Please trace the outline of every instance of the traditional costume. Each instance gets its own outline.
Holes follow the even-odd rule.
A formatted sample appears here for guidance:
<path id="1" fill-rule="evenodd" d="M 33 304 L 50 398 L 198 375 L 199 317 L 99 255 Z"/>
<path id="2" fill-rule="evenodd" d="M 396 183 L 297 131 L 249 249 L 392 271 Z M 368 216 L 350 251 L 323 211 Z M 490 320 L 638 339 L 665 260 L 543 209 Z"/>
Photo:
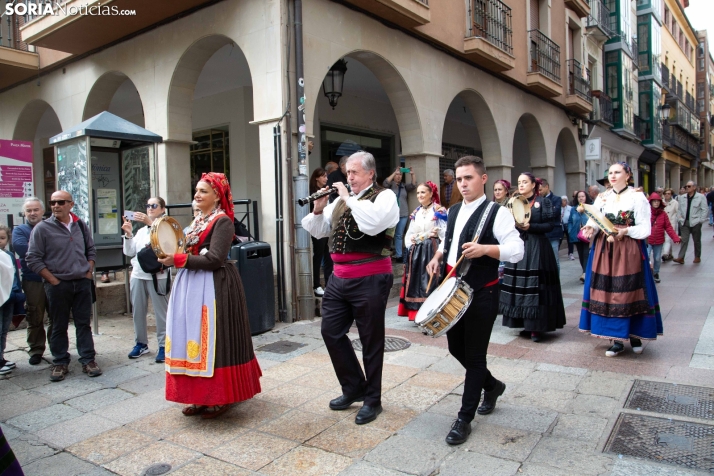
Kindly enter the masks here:
<path id="1" fill-rule="evenodd" d="M 499 313 L 503 315 L 503 325 L 510 328 L 522 328 L 530 332 L 550 332 L 563 327 L 566 322 L 557 264 L 550 242 L 546 234 L 555 226 L 559 226 L 560 215 L 554 215 L 551 200 L 535 195 L 529 200 L 531 204 L 529 226 L 528 230 L 519 230 L 521 239 L 524 243 L 525 251 L 523 259 L 516 263 L 506 263 L 501 290 L 499 308 Z"/>
<path id="2" fill-rule="evenodd" d="M 651 208 L 644 194 L 626 186 L 621 192 L 610 189 L 599 195 L 594 204 L 618 229 L 628 227 L 627 235 L 620 241 L 609 242 L 605 233 L 597 233 L 593 238 L 585 280 L 584 293 L 580 321 L 580 330 L 602 338 L 625 340 L 629 338 L 653 340 L 662 335 L 663 329 L 656 288 L 647 258 L 646 241 L 651 231 Z M 587 225 L 597 229 L 597 224 L 590 219 Z"/>
<path id="3" fill-rule="evenodd" d="M 439 206 L 439 198 L 436 185 L 431 182 L 426 183 L 431 188 L 433 202 L 427 207 L 420 206 L 409 216 L 410 224 L 405 240 L 408 251 L 408 258 L 405 266 L 400 295 L 400 301 L 397 312 L 399 316 L 408 316 L 410 321 L 414 321 L 417 313 L 422 304 L 433 290 L 438 286 L 434 282 L 428 291 L 427 286 L 430 281 L 430 277 L 426 271 L 426 267 L 433 257 L 445 235 L 447 213 L 435 211 Z"/>
<path id="4" fill-rule="evenodd" d="M 261 391 L 259 380 L 262 374 L 253 350 L 246 302 L 243 287 L 236 267 L 226 261 L 234 235 L 232 194 L 225 174 L 211 173 L 202 174 L 201 181 L 208 183 L 220 199 L 219 206 L 207 215 L 201 214 L 193 223 L 190 231 L 186 237 L 187 253 L 174 255 L 175 266 L 179 269 L 169 303 L 165 348 L 166 356 L 166 400 L 204 406 L 225 405 L 249 399 Z"/>

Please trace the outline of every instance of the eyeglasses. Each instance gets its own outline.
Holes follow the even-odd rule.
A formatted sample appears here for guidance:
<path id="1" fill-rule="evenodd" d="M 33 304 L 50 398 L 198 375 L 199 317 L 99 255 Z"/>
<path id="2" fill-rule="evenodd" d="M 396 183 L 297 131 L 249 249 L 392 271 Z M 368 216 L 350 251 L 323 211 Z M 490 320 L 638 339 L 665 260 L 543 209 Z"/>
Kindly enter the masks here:
<path id="1" fill-rule="evenodd" d="M 52 206 L 56 205 L 63 206 L 68 202 L 70 202 L 70 200 L 50 200 L 49 203 Z"/>
<path id="2" fill-rule="evenodd" d="M 159 204 L 155 204 L 147 203 L 146 206 L 146 208 L 157 209 L 159 206 Z"/>
<path id="3" fill-rule="evenodd" d="M 685 188 L 692 188 L 695 186 L 691 185 L 686 185 Z"/>

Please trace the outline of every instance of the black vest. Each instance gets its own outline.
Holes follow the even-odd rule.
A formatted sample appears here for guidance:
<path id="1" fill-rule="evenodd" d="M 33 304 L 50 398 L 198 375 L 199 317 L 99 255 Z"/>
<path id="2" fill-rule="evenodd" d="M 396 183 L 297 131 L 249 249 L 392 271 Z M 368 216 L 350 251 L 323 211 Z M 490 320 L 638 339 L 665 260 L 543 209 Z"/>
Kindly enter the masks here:
<path id="1" fill-rule="evenodd" d="M 328 248 L 331 253 L 343 254 L 347 253 L 358 252 L 387 256 L 391 255 L 391 245 L 395 231 L 395 227 L 389 228 L 374 236 L 368 235 L 360 231 L 358 225 L 353 217 L 351 209 L 347 207 L 345 201 L 340 201 L 334 208 L 331 219 L 332 231 L 328 241 Z M 369 200 L 374 203 L 378 195 L 385 190 L 375 185 L 358 200 Z"/>
<path id="2" fill-rule="evenodd" d="M 475 291 L 479 290 L 486 284 L 498 279 L 499 260 L 486 256 L 470 260 L 470 266 L 464 278 L 467 284 Z M 481 218 L 490 200 L 486 199 L 473 213 L 465 225 L 458 241 L 457 261 L 461 257 L 464 243 L 472 241 Z M 456 219 L 463 203 L 458 203 L 449 208 L 446 234 L 445 239 L 442 276 L 446 276 L 446 263 L 450 248 L 453 244 L 453 236 Z M 487 218 L 478 241 L 479 244 L 490 245 L 496 245 L 500 244 L 493 234 L 493 224 L 500 207 L 497 203 L 492 208 Z"/>

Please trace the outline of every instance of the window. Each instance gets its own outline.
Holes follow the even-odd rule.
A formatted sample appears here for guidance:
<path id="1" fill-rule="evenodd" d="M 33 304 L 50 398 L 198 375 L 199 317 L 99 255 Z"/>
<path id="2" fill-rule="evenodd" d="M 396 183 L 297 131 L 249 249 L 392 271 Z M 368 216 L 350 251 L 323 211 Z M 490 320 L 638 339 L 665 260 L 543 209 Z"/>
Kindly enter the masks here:
<path id="1" fill-rule="evenodd" d="M 705 90 L 704 86 L 705 86 L 704 82 L 701 82 L 697 83 L 697 97 L 699 98 L 703 98 L 704 96 Z"/>
<path id="2" fill-rule="evenodd" d="M 208 130 L 196 131 L 193 134 L 193 140 L 197 143 L 191 146 L 190 150 L 191 186 L 195 186 L 203 173 L 210 172 L 218 172 L 223 173 L 230 177 L 229 142 L 229 135 L 228 126 Z"/>
<path id="3" fill-rule="evenodd" d="M 669 29 L 671 29 L 670 21 L 671 21 L 670 17 L 671 17 L 669 8 L 665 6 L 664 9 L 664 22 L 665 26 Z"/>
<path id="4" fill-rule="evenodd" d="M 705 64 L 705 60 L 704 59 L 700 59 L 698 63 L 699 63 L 698 70 L 703 72 Z"/>
<path id="5" fill-rule="evenodd" d="M 698 46 L 698 57 L 703 58 L 704 56 L 704 43 L 702 42 L 700 42 Z"/>

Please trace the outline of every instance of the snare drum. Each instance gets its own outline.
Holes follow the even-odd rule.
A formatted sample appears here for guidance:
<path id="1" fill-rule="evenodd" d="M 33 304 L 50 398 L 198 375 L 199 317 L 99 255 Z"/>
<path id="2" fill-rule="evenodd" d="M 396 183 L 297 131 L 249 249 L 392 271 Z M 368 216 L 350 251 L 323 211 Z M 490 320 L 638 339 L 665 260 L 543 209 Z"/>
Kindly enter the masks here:
<path id="1" fill-rule="evenodd" d="M 472 300 L 472 290 L 461 278 L 451 277 L 441 286 L 433 291 L 430 295 L 422 304 L 415 318 L 415 323 L 427 334 L 433 337 L 439 337 L 455 325 L 467 310 Z"/>
<path id="2" fill-rule="evenodd" d="M 183 231 L 177 220 L 168 216 L 162 216 L 154 221 L 150 229 L 150 244 L 157 257 L 162 259 L 170 255 L 184 252 L 185 240 Z"/>
<path id="3" fill-rule="evenodd" d="M 506 206 L 511 212 L 517 225 L 523 226 L 529 223 L 530 217 L 530 205 L 528 199 L 521 195 L 518 194 L 511 197 L 508 201 Z"/>

